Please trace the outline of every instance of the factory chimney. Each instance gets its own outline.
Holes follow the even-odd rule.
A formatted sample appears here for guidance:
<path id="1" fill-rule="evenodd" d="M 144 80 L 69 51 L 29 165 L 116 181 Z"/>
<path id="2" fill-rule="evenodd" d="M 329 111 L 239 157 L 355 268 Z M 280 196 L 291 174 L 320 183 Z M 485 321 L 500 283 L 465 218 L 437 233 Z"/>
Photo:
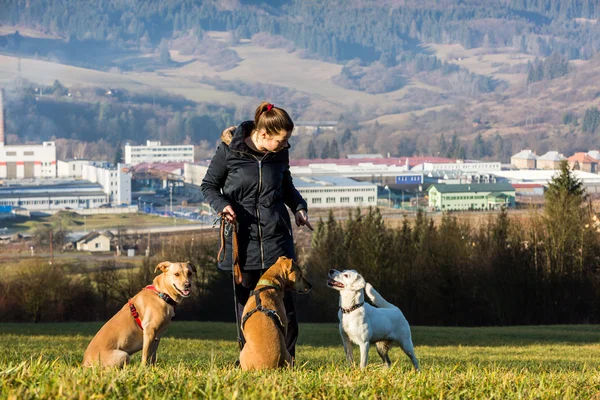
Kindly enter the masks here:
<path id="1" fill-rule="evenodd" d="M 4 113 L 3 94 L 3 90 L 4 89 L 0 88 L 0 146 L 4 146 L 5 137 L 4 128 Z"/>

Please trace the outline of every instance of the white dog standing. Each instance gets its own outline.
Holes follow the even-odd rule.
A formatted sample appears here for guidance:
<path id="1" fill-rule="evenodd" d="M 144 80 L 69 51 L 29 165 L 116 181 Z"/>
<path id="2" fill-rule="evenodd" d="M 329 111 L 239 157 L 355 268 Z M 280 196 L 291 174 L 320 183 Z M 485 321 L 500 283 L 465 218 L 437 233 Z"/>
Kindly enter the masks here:
<path id="1" fill-rule="evenodd" d="M 328 286 L 340 292 L 340 305 L 338 313 L 340 333 L 347 359 L 353 366 L 352 342 L 360 347 L 360 367 L 363 368 L 367 366 L 369 348 L 371 343 L 375 343 L 379 355 L 387 367 L 391 365 L 388 353 L 390 347 L 395 344 L 399 345 L 411 360 L 416 370 L 420 368 L 414 351 L 409 324 L 400 309 L 388 302 L 354 270 L 339 271 L 332 269 L 329 274 Z M 365 293 L 375 306 L 365 303 Z"/>

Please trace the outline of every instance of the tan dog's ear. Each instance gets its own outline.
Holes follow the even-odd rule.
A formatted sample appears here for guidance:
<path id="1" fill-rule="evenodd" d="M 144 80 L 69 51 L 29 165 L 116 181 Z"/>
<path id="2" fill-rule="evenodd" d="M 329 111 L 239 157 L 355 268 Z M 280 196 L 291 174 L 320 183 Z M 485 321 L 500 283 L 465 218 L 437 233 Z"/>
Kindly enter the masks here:
<path id="1" fill-rule="evenodd" d="M 189 261 L 188 260 L 187 265 L 190 267 L 194 274 L 198 273 L 197 272 L 197 270 L 194 264 L 193 264 Z"/>
<path id="2" fill-rule="evenodd" d="M 283 270 L 290 272 L 292 271 L 293 267 L 293 260 L 283 256 L 278 258 L 278 263 L 281 263 Z"/>
<path id="3" fill-rule="evenodd" d="M 171 264 L 171 262 L 169 261 L 165 261 L 160 263 L 156 266 L 156 267 L 154 271 L 155 272 L 160 269 L 163 273 L 167 272 Z"/>

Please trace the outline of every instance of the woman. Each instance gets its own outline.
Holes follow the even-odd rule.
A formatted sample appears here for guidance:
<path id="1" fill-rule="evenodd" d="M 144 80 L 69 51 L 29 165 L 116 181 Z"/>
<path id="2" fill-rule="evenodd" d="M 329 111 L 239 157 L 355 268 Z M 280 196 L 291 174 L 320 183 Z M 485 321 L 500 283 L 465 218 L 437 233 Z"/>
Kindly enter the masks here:
<path id="1" fill-rule="evenodd" d="M 228 220 L 238 222 L 238 247 L 240 264 L 242 272 L 242 283 L 236 286 L 237 308 L 240 321 L 244 306 L 248 299 L 250 291 L 254 289 L 261 275 L 282 256 L 295 259 L 294 244 L 290 220 L 286 205 L 294 213 L 297 226 L 305 225 L 312 229 L 308 219 L 306 203 L 293 184 L 289 168 L 288 140 L 295 126 L 286 111 L 264 101 L 256 110 L 254 121 L 247 121 L 224 131 L 221 137 L 222 142 L 218 147 L 201 185 L 203 194 L 214 210 L 226 212 Z M 284 300 L 288 322 L 286 345 L 291 355 L 295 357 L 295 345 L 298 334 L 298 327 L 293 300 L 291 293 L 285 293 Z M 232 271 L 231 251 L 227 251 L 225 260 L 219 263 L 219 269 L 226 271 Z M 231 237 L 228 237 L 227 249 L 231 249 Z"/>

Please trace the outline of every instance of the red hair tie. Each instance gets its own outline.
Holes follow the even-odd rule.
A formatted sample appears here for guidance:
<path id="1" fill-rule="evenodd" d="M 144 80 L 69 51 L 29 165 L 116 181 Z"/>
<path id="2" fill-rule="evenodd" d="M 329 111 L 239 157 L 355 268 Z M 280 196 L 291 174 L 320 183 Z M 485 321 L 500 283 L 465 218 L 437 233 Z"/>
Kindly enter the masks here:
<path id="1" fill-rule="evenodd" d="M 271 111 L 274 106 L 274 105 L 269 103 L 267 106 L 266 112 L 267 112 Z"/>

